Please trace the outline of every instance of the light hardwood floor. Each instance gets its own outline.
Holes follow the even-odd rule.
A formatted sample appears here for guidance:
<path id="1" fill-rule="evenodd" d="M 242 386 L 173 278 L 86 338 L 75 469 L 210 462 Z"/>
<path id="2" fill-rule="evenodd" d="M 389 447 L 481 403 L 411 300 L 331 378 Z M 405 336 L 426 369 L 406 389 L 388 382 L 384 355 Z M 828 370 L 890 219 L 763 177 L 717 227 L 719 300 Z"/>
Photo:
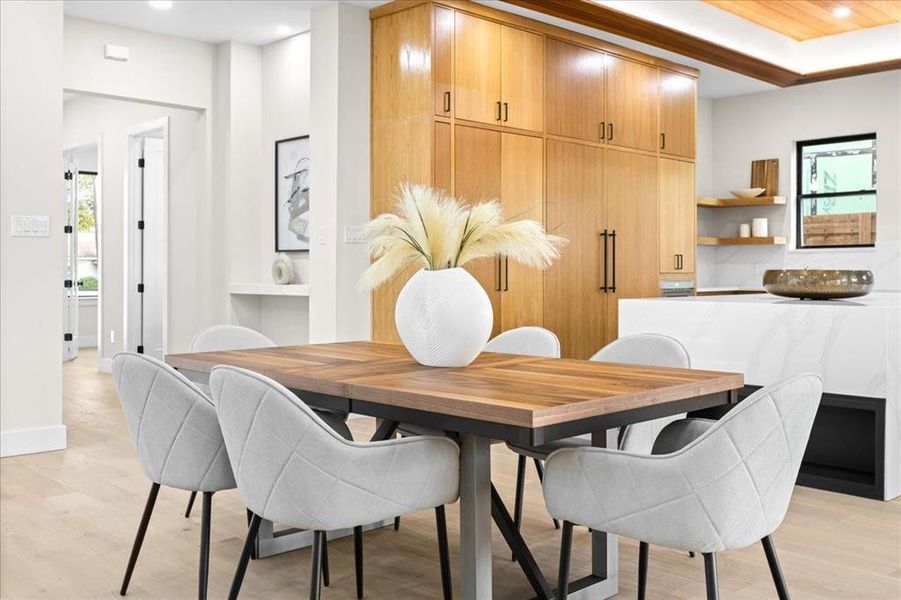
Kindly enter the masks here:
<path id="1" fill-rule="evenodd" d="M 0 460 L 0 597 L 7 599 L 46 598 L 115 598 L 149 485 L 140 471 L 109 375 L 95 373 L 95 357 L 90 350 L 64 368 L 64 412 L 70 447 L 63 452 L 8 458 Z M 793 598 L 901 599 L 901 501 L 885 503 L 798 487 L 786 520 L 774 537 Z M 128 598 L 189 598 L 195 596 L 199 533 L 199 502 L 190 520 L 182 516 L 188 494 L 178 490 L 162 489 L 129 592 Z M 429 599 L 441 597 L 433 513 L 429 511 L 404 518 L 400 532 L 384 529 L 365 534 L 367 599 Z M 225 597 L 242 541 L 245 523 L 244 509 L 236 492 L 224 492 L 214 497 L 210 583 L 210 598 Z M 251 562 L 241 597 L 274 599 L 305 597 L 310 553 L 305 550 Z M 648 598 L 703 598 L 703 562 L 670 549 L 651 547 Z M 724 600 L 776 598 L 761 547 L 757 545 L 721 555 L 718 560 L 721 593 Z M 555 578 L 559 536 L 546 514 L 533 468 L 528 470 L 524 533 L 544 571 Z M 494 537 L 494 591 L 497 599 L 531 598 L 528 585 L 496 531 Z M 352 542 L 346 539 L 330 541 L 331 587 L 325 590 L 324 598 L 353 598 L 354 587 Z M 493 479 L 506 499 L 511 502 L 515 469 L 515 457 L 500 445 L 493 451 Z M 634 598 L 638 543 L 621 539 L 620 596 Z M 574 535 L 573 575 L 587 572 L 588 535 L 583 528 Z M 456 505 L 447 512 L 456 578 L 458 518 Z M 350 423 L 359 439 L 374 430 L 370 419 L 355 419 Z"/>

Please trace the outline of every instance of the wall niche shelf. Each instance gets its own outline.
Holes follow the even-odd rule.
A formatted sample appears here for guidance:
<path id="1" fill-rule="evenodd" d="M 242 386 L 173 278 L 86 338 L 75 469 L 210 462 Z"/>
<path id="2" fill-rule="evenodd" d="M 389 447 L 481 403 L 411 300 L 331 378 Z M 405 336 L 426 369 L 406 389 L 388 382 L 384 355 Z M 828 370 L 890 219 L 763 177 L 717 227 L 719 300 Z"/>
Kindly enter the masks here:
<path id="1" fill-rule="evenodd" d="M 744 207 L 753 206 L 777 206 L 786 204 L 786 198 L 783 196 L 760 196 L 752 198 L 719 198 L 699 196 L 697 199 L 697 206 L 701 207 L 716 208 Z"/>
<path id="2" fill-rule="evenodd" d="M 698 236 L 698 245 L 709 246 L 740 245 L 770 245 L 777 246 L 786 244 L 786 237 L 782 236 L 768 237 L 750 237 L 746 238 L 738 237 L 720 237 Z"/>
<path id="3" fill-rule="evenodd" d="M 295 284 L 281 285 L 270 283 L 237 283 L 229 285 L 228 290 L 229 294 L 234 295 L 273 296 L 283 296 L 306 297 L 310 296 L 308 284 Z"/>

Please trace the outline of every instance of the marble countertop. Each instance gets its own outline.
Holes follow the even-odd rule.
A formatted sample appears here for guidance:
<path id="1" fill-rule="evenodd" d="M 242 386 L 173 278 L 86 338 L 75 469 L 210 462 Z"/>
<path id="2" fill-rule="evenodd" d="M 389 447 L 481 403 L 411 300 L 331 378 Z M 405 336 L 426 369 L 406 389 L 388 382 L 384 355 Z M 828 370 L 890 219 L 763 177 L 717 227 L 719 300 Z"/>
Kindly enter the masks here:
<path id="1" fill-rule="evenodd" d="M 667 298 L 654 298 L 630 300 L 630 302 L 702 303 L 707 304 L 715 304 L 719 303 L 753 305 L 824 307 L 842 308 L 847 307 L 891 308 L 901 308 L 901 292 L 885 291 L 877 291 L 863 297 L 843 300 L 800 300 L 781 297 L 770 294 L 727 294 L 716 296 L 702 296 Z"/>

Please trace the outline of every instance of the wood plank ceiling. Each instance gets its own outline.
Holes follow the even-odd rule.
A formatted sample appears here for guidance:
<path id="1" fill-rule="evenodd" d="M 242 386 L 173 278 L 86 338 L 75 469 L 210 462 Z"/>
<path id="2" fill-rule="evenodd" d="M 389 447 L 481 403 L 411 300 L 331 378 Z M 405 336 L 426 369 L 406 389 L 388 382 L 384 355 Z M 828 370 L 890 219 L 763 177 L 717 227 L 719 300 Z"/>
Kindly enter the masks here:
<path id="1" fill-rule="evenodd" d="M 796 40 L 801 41 L 847 32 L 901 22 L 901 1 L 893 0 L 744 0 L 704 0 L 706 3 Z M 849 9 L 850 13 L 844 17 L 834 16 L 833 11 L 841 7 Z"/>

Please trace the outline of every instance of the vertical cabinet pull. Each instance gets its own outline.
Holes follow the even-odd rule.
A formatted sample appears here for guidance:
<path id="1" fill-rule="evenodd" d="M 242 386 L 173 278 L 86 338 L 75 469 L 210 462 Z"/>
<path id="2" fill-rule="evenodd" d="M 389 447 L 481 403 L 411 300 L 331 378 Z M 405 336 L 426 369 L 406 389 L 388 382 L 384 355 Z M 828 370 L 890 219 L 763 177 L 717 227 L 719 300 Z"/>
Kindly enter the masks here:
<path id="1" fill-rule="evenodd" d="M 612 242 L 612 284 L 610 287 L 610 291 L 614 293 L 616 292 L 616 238 L 617 234 L 615 228 L 610 234 Z"/>
<path id="2" fill-rule="evenodd" d="M 600 234 L 603 249 L 601 255 L 602 268 L 601 271 L 602 282 L 599 288 L 601 292 L 608 293 L 608 288 L 607 282 L 608 276 L 607 244 L 608 236 L 608 232 L 605 228 Z"/>
<path id="3" fill-rule="evenodd" d="M 451 91 L 445 91 L 443 97 L 443 106 L 444 112 L 450 112 L 451 108 Z"/>
<path id="4" fill-rule="evenodd" d="M 611 122 L 609 123 L 608 124 L 608 134 L 607 139 L 612 141 L 614 137 L 613 128 L 613 123 Z"/>
<path id="5" fill-rule="evenodd" d="M 501 105 L 502 105 L 501 101 L 497 101 L 496 104 L 496 116 L 495 120 L 500 121 L 501 119 Z"/>
<path id="6" fill-rule="evenodd" d="M 509 261 L 507 255 L 504 258 L 504 280 L 503 291 L 509 291 Z"/>
<path id="7" fill-rule="evenodd" d="M 606 139 L 605 130 L 606 132 L 606 123 L 601 121 L 600 126 L 600 133 L 599 137 L 601 141 Z"/>
<path id="8" fill-rule="evenodd" d="M 678 254 L 674 254 L 674 268 L 675 270 L 679 270 L 679 256 Z"/>
<path id="9" fill-rule="evenodd" d="M 501 256 L 497 254 L 496 271 L 496 282 L 495 291 L 501 291 Z"/>
<path id="10" fill-rule="evenodd" d="M 508 103 L 504 101 L 503 106 L 503 121 L 507 123 L 509 115 L 509 110 Z"/>
<path id="11" fill-rule="evenodd" d="M 682 254 L 675 254 L 674 256 L 675 262 L 674 266 L 675 270 L 682 270 L 684 267 L 684 258 Z"/>
<path id="12" fill-rule="evenodd" d="M 660 135 L 661 136 L 661 140 L 660 149 L 665 149 L 665 141 L 666 143 L 665 133 L 662 132 Z"/>

